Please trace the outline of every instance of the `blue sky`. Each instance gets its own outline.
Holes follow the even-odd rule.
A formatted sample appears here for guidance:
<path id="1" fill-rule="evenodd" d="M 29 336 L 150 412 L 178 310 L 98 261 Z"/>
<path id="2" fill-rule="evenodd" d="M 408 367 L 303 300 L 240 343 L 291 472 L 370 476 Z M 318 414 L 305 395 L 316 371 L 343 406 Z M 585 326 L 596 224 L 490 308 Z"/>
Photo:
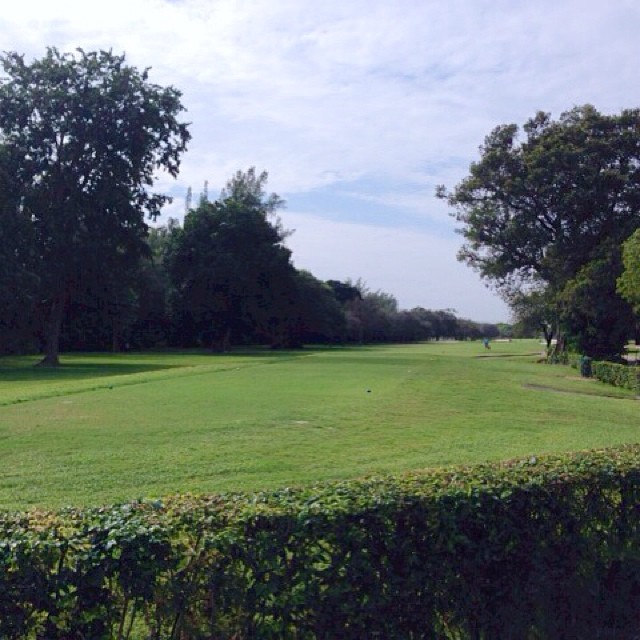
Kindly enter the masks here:
<path id="1" fill-rule="evenodd" d="M 472 270 L 455 260 L 461 240 L 444 204 L 434 198 L 435 185 L 454 186 L 466 173 L 486 135 L 499 123 L 522 123 L 540 109 L 557 115 L 575 105 L 591 103 L 607 114 L 640 105 L 640 4 L 635 0 L 394 0 L 114 0 L 104 3 L 23 0 L 3 8 L 0 18 L 1 49 L 25 53 L 28 59 L 42 56 L 47 45 L 64 51 L 106 49 L 125 54 L 132 65 L 151 68 L 151 81 L 181 89 L 193 137 L 177 181 L 160 175 L 157 187 L 176 196 L 164 216 L 182 217 L 187 186 L 199 193 L 206 179 L 213 197 L 236 170 L 252 166 L 269 172 L 269 188 L 288 200 L 281 216 L 285 226 L 295 231 L 288 240 L 296 264 L 323 279 L 363 279 L 371 289 L 394 293 L 402 307 L 454 308 L 459 315 L 481 321 L 509 320 L 509 310 Z"/>

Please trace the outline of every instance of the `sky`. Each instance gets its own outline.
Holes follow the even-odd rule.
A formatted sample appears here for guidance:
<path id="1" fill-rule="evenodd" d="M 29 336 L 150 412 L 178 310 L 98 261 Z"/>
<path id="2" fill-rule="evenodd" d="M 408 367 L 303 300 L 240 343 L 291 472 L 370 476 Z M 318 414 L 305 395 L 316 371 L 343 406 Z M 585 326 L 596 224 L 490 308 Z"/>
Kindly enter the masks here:
<path id="1" fill-rule="evenodd" d="M 108 2 L 23 0 L 3 7 L 0 17 L 0 50 L 23 53 L 28 61 L 43 56 L 50 45 L 62 51 L 110 49 L 140 69 L 150 67 L 150 81 L 180 89 L 192 138 L 177 179 L 159 174 L 155 189 L 175 197 L 159 221 L 184 215 L 187 188 L 198 195 L 207 181 L 209 196 L 214 199 L 234 172 L 252 167 L 269 173 L 268 188 L 288 202 L 280 216 L 285 227 L 294 231 L 287 240 L 295 265 L 321 279 L 362 280 L 370 290 L 394 294 L 402 308 L 454 309 L 459 316 L 485 322 L 510 321 L 509 309 L 475 272 L 455 258 L 463 240 L 446 204 L 434 197 L 437 184 L 452 188 L 465 177 L 485 137 L 499 124 L 522 124 L 539 110 L 558 116 L 564 111 L 589 102 L 605 114 L 640 106 L 640 3 L 635 0 L 246 0 L 112 0 Z"/>

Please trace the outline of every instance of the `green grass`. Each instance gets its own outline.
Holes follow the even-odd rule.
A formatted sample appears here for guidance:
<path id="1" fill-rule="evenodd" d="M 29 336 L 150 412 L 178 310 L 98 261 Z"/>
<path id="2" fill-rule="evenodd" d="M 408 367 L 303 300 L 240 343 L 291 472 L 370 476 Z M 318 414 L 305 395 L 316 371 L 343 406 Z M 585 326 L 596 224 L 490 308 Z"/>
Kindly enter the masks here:
<path id="1" fill-rule="evenodd" d="M 0 508 L 17 509 L 105 503 L 179 492 L 248 491 L 372 474 L 613 445 L 640 440 L 640 405 L 632 393 L 580 378 L 573 368 L 536 364 L 541 348 L 536 342 L 493 343 L 489 352 L 479 343 L 433 343 L 421 345 L 323 349 L 281 353 L 258 351 L 221 356 L 193 353 L 167 353 L 65 356 L 59 371 L 36 368 L 32 358 L 0 358 Z"/>

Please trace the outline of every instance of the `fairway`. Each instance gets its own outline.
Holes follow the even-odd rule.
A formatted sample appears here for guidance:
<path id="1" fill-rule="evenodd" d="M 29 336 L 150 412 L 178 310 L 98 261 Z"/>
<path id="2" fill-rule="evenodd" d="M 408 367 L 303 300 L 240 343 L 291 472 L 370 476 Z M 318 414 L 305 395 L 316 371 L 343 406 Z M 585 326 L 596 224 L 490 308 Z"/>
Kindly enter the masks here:
<path id="1" fill-rule="evenodd" d="M 249 491 L 367 475 L 599 447 L 639 441 L 640 405 L 632 393 L 580 378 L 570 367 L 537 364 L 541 347 L 536 341 L 494 342 L 489 352 L 479 342 L 313 349 L 292 352 L 250 351 L 219 356 L 197 353 L 66 355 L 60 370 L 35 369 L 31 358 L 0 358 L 0 509 L 99 504 L 185 492 Z"/>

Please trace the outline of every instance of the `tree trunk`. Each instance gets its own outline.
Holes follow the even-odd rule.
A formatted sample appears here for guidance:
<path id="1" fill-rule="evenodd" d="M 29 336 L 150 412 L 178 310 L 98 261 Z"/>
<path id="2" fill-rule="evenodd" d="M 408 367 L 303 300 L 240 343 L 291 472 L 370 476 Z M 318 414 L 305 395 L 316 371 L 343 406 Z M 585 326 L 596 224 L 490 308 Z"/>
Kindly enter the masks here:
<path id="1" fill-rule="evenodd" d="M 38 366 L 51 367 L 55 367 L 59 366 L 59 347 L 61 328 L 65 310 L 67 296 L 65 292 L 58 294 L 53 298 L 49 315 L 46 325 L 45 348 L 45 353 L 44 357 L 38 364 Z"/>
<path id="2" fill-rule="evenodd" d="M 549 329 L 546 323 L 541 324 L 546 344 L 546 349 L 547 355 L 551 354 L 552 341 L 554 336 L 554 331 Z"/>
<path id="3" fill-rule="evenodd" d="M 550 353 L 549 358 L 552 363 L 566 363 L 567 353 L 567 349 L 566 336 L 559 329 L 556 333 L 556 342 L 552 349 Z"/>

